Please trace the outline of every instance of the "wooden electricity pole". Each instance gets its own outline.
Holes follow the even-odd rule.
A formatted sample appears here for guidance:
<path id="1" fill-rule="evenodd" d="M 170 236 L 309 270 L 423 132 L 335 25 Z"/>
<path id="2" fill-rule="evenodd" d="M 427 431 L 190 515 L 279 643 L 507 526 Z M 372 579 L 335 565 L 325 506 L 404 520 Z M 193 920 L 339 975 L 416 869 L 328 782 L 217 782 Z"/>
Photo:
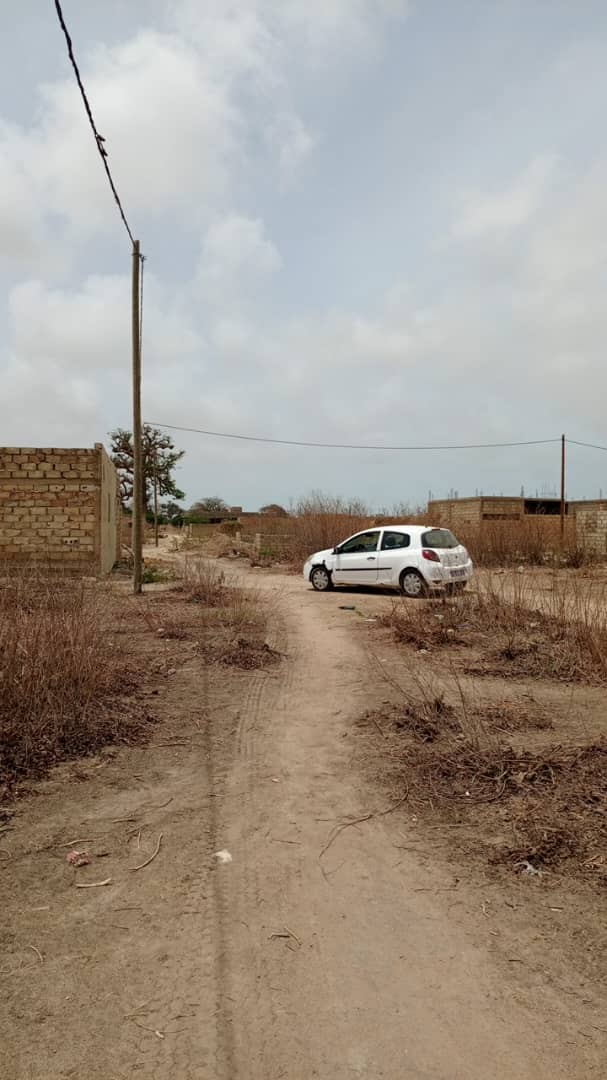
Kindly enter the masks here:
<path id="1" fill-rule="evenodd" d="M 155 545 L 156 549 L 159 545 L 158 511 L 158 481 L 157 458 L 157 447 L 154 445 L 154 523 Z"/>
<path id="2" fill-rule="evenodd" d="M 566 511 L 565 494 L 566 470 L 566 438 L 564 433 L 561 438 L 561 487 L 560 510 L 560 535 L 561 547 L 563 547 L 565 535 L 565 515 Z"/>
<path id="3" fill-rule="evenodd" d="M 134 565 L 133 570 L 133 587 L 135 595 L 142 593 L 142 569 L 143 515 L 143 467 L 141 411 L 141 351 L 140 328 L 140 268 L 141 262 L 139 241 L 134 241 L 132 256 L 132 364 L 133 386 L 133 475 L 132 538 Z"/>

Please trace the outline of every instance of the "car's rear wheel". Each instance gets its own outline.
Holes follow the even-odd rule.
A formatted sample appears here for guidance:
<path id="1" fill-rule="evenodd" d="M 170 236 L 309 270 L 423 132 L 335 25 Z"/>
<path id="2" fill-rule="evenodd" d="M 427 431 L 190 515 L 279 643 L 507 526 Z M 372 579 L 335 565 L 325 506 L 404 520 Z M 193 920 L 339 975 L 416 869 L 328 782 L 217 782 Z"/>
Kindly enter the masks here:
<path id="1" fill-rule="evenodd" d="M 330 572 L 326 568 L 325 566 L 318 566 L 313 568 L 310 575 L 310 581 L 314 589 L 321 592 L 329 590 L 333 588 L 333 584 Z"/>
<path id="2" fill-rule="evenodd" d="M 411 568 L 405 570 L 401 573 L 399 581 L 401 593 L 408 598 L 422 598 L 426 596 L 428 592 L 428 588 L 421 574 L 416 570 Z"/>

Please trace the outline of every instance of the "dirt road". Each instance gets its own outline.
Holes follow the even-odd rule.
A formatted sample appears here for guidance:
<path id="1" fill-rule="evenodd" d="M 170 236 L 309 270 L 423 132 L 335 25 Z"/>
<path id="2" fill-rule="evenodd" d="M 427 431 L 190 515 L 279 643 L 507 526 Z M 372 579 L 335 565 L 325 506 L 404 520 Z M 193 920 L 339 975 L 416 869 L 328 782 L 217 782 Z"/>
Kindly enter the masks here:
<path id="1" fill-rule="evenodd" d="M 353 764 L 353 721 L 378 698 L 376 671 L 367 658 L 342 595 L 316 596 L 297 578 L 255 576 L 253 580 L 276 595 L 274 645 L 287 655 L 280 667 L 233 677 L 208 675 L 194 658 L 174 675 L 163 701 L 166 721 L 152 745 L 81 766 L 74 784 L 74 765 L 58 771 L 35 798 L 22 803 L 12 829 L 1 842 L 8 855 L 2 874 L 5 958 L 2 962 L 2 1077 L 8 1080 L 121 1080 L 135 1076 L 147 1080 L 340 1080 L 358 1076 L 376 1080 L 580 1080 L 604 1075 L 605 1052 L 580 1000 L 562 992 L 537 957 L 548 945 L 510 936 L 496 949 L 497 929 L 482 914 L 484 894 L 460 881 L 455 895 L 453 869 L 431 861 L 403 806 L 386 815 L 390 797 L 367 784 Z M 113 879 L 110 886 L 76 890 L 62 845 L 78 838 L 99 856 L 78 880 Z M 154 852 L 160 832 L 164 835 L 158 856 L 140 871 L 129 870 Z M 376 814 L 335 834 L 336 824 Z M 233 861 L 222 863 L 213 853 L 228 850 Z"/>

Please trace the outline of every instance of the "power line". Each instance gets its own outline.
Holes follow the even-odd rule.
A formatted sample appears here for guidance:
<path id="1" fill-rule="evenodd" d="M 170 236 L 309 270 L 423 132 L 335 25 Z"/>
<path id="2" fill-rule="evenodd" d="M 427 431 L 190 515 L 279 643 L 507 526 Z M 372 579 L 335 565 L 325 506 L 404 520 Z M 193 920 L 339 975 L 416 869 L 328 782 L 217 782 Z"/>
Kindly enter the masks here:
<path id="1" fill-rule="evenodd" d="M 607 451 L 607 446 L 603 446 L 596 444 L 588 443 L 570 439 L 566 439 L 566 442 L 572 445 L 574 445 L 587 448 L 591 448 L 604 451 Z"/>
<path id="2" fill-rule="evenodd" d="M 57 16 L 66 41 L 69 58 L 71 63 L 94 137 L 96 145 L 104 167 L 107 178 L 125 228 L 132 244 L 135 242 L 110 171 L 107 159 L 107 152 L 104 146 L 105 140 L 98 132 L 74 54 L 72 40 L 66 25 L 59 0 L 54 0 Z"/>
<path id="3" fill-rule="evenodd" d="M 341 444 L 294 440 L 265 437 L 212 431 L 162 423 L 154 421 L 145 421 L 153 426 L 179 431 L 199 434 L 212 437 L 260 443 L 330 449 L 370 450 L 379 451 L 414 451 L 482 449 L 542 445 L 560 442 L 560 438 L 514 442 L 504 442 L 477 444 L 406 446 L 397 446 L 358 444 Z"/>

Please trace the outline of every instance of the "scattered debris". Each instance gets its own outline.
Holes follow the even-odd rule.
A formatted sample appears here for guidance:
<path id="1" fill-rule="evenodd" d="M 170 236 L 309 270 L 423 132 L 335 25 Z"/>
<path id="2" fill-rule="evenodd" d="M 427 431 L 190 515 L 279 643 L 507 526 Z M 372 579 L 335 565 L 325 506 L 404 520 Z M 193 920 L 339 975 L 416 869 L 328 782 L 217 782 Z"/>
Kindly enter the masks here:
<path id="1" fill-rule="evenodd" d="M 516 864 L 521 867 L 521 873 L 526 876 L 538 877 L 542 876 L 542 870 L 533 866 L 528 860 L 523 860 L 520 864 Z"/>
<path id="2" fill-rule="evenodd" d="M 128 868 L 132 871 L 136 871 L 141 869 L 145 867 L 151 863 L 156 857 L 158 855 L 163 837 L 162 833 L 160 832 L 156 847 L 152 855 L 146 860 L 142 863 L 134 867 Z"/>
<path id="3" fill-rule="evenodd" d="M 31 945 L 27 945 L 27 948 L 34 952 L 38 958 L 41 963 L 43 963 L 44 959 L 41 953 L 35 946 Z"/>
<path id="4" fill-rule="evenodd" d="M 297 945 L 298 949 L 302 947 L 302 940 L 288 927 L 286 925 L 282 931 L 273 932 L 270 936 L 270 940 L 279 939 L 285 939 L 294 941 Z"/>
<path id="5" fill-rule="evenodd" d="M 71 850 L 66 856 L 66 860 L 68 864 L 77 867 L 85 866 L 90 864 L 90 860 L 87 852 L 85 851 Z"/>
<path id="6" fill-rule="evenodd" d="M 233 860 L 231 853 L 226 849 L 222 850 L 214 853 L 214 857 L 218 860 L 220 864 L 230 864 Z"/>
<path id="7" fill-rule="evenodd" d="M 107 886 L 113 883 L 111 878 L 108 878 L 101 881 L 95 882 L 86 883 L 82 882 L 76 882 L 75 887 L 78 888 L 93 888 Z"/>

